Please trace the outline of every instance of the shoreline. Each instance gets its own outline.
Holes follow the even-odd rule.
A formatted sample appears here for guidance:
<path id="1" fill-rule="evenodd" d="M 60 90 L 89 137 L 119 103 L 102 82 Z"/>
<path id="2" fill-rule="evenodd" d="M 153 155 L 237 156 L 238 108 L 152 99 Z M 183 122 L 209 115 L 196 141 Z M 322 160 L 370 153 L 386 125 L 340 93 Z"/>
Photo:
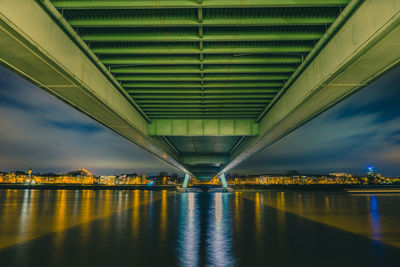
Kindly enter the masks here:
<path id="1" fill-rule="evenodd" d="M 246 185 L 244 186 L 236 185 L 232 187 L 235 190 L 240 191 L 244 190 L 245 191 L 291 191 L 314 192 L 328 192 L 326 191 L 335 192 L 345 192 L 349 193 L 352 192 L 356 193 L 369 192 L 373 192 L 386 193 L 385 191 L 391 191 L 391 193 L 397 193 L 393 190 L 398 189 L 400 193 L 400 185 L 387 185 L 383 184 L 371 185 L 344 184 L 311 184 L 307 185 L 293 184 L 286 185 Z"/>
<path id="2" fill-rule="evenodd" d="M 320 184 L 306 185 L 291 184 L 287 185 L 234 185 L 230 187 L 237 191 L 299 191 L 322 192 L 328 191 L 354 193 L 400 193 L 400 185 L 359 185 L 337 184 Z M 31 185 L 21 184 L 0 184 L 0 189 L 13 189 L 22 190 L 26 189 L 47 190 L 144 190 L 159 191 L 161 190 L 176 191 L 179 185 L 154 185 L 150 186 L 146 185 L 64 185 L 56 184 L 52 185 L 44 184 Z"/>
<path id="3" fill-rule="evenodd" d="M 58 184 L 53 185 L 39 184 L 34 185 L 16 184 L 0 184 L 0 189 L 26 189 L 49 190 L 156 190 L 154 191 L 161 190 L 176 190 L 177 186 L 175 185 L 154 185 L 150 186 L 146 185 L 56 185 Z"/>

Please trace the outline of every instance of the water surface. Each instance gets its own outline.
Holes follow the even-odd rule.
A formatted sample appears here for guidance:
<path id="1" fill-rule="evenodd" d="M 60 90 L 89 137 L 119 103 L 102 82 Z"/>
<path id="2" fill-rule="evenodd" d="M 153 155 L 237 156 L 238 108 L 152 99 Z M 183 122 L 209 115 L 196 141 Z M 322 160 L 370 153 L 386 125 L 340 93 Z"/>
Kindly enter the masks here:
<path id="1" fill-rule="evenodd" d="M 178 193 L 167 191 L 146 191 L 38 190 L 0 190 L 0 266 L 199 266 L 399 266 L 400 254 L 400 195 L 392 194 L 372 195 L 318 192 L 245 192 L 223 193 Z"/>

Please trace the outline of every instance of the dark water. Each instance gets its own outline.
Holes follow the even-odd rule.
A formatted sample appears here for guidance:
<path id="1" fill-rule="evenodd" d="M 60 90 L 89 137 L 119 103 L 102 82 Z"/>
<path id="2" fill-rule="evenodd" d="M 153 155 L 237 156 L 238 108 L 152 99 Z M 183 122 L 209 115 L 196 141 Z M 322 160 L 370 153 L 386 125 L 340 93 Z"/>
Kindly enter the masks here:
<path id="1" fill-rule="evenodd" d="M 199 266 L 400 266 L 400 195 L 356 195 L 337 193 L 258 192 L 212 193 L 187 193 L 139 191 L 78 191 L 0 190 L 0 266 Z"/>

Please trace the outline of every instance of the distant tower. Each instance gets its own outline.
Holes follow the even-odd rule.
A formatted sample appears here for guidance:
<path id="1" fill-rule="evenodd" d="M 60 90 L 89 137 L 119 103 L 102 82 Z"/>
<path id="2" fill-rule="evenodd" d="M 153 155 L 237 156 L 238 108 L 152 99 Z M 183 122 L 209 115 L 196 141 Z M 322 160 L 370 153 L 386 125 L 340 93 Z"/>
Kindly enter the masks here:
<path id="1" fill-rule="evenodd" d="M 375 176 L 376 174 L 376 169 L 372 166 L 368 166 L 368 170 L 367 175 L 370 176 Z"/>
<path id="2" fill-rule="evenodd" d="M 30 177 L 32 177 L 32 170 L 33 169 L 29 168 L 28 175 Z"/>

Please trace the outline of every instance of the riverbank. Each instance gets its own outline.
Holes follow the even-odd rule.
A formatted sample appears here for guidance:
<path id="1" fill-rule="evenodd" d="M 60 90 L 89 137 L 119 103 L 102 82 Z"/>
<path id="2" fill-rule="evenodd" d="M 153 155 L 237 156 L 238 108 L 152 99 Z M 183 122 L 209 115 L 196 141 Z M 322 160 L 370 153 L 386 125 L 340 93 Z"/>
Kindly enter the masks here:
<path id="1" fill-rule="evenodd" d="M 318 184 L 302 185 L 298 184 L 280 185 L 254 185 L 249 184 L 245 185 L 235 185 L 229 186 L 236 191 L 309 191 L 352 192 L 356 193 L 369 192 L 373 193 L 374 192 L 382 193 L 387 192 L 395 193 L 400 192 L 400 185 L 359 185 L 337 184 Z M 175 191 L 179 185 L 99 185 L 75 185 L 47 184 L 26 185 L 28 184 L 0 184 L 0 189 L 26 189 L 49 190 L 152 190 L 156 191 L 163 190 Z M 220 187 L 218 186 L 210 186 L 213 187 Z"/>
<path id="2" fill-rule="evenodd" d="M 381 192 L 386 190 L 399 189 L 400 191 L 400 185 L 386 184 L 367 185 L 337 184 L 292 184 L 284 185 L 280 184 L 270 185 L 256 185 L 248 184 L 246 185 L 234 185 L 231 187 L 235 190 L 243 191 L 241 190 L 250 191 L 264 190 L 279 191 L 336 191 L 340 192 L 341 191 L 357 190 L 358 191 L 369 191 L 373 192 L 371 190 L 375 191 L 377 190 Z"/>
<path id="3" fill-rule="evenodd" d="M 175 185 L 153 185 L 152 186 L 146 185 L 62 185 L 52 184 L 48 185 L 44 184 L 29 185 L 23 184 L 0 184 L 0 189 L 28 189 L 51 190 L 170 190 L 174 191 L 178 187 Z"/>

